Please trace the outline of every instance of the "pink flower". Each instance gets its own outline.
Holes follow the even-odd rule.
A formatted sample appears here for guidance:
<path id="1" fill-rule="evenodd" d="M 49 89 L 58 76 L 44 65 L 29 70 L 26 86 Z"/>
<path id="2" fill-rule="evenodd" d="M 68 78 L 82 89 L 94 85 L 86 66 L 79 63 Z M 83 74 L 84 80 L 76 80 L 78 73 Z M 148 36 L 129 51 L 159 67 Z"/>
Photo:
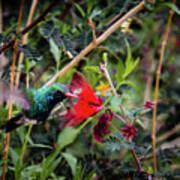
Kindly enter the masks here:
<path id="1" fill-rule="evenodd" d="M 128 140 L 133 137 L 138 135 L 137 134 L 138 129 L 133 127 L 135 126 L 133 124 L 129 125 L 128 124 L 123 128 L 121 128 L 122 133 L 123 131 L 122 136 L 126 137 L 127 141 Z"/>
<path id="2" fill-rule="evenodd" d="M 109 127 L 108 124 L 112 119 L 113 117 L 113 113 L 109 110 L 106 111 L 106 112 L 102 114 L 99 118 L 98 124 L 94 127 L 94 130 L 93 135 L 96 141 L 98 142 L 102 142 L 102 140 L 104 137 L 105 136 L 110 133 Z"/>
<path id="3" fill-rule="evenodd" d="M 68 109 L 67 114 L 65 117 L 65 121 L 66 120 L 69 122 L 65 125 L 68 126 L 74 126 L 84 121 L 88 118 L 94 115 L 101 110 L 103 102 L 101 97 L 97 97 L 95 93 L 91 87 L 83 78 L 79 73 L 75 73 L 73 76 L 71 84 L 69 87 L 69 89 L 78 99 L 77 103 L 73 105 L 73 107 Z"/>
<path id="4" fill-rule="evenodd" d="M 154 102 L 150 101 L 145 101 L 144 105 L 144 109 L 153 109 L 154 107 Z"/>

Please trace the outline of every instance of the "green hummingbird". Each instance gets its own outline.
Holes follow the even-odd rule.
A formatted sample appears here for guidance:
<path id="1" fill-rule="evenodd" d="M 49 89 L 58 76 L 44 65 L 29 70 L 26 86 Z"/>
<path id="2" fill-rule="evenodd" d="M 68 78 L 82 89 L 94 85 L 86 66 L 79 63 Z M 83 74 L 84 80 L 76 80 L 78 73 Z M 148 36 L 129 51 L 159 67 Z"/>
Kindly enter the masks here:
<path id="1" fill-rule="evenodd" d="M 5 129 L 7 133 L 13 130 L 22 125 L 30 123 L 40 123 L 45 122 L 53 108 L 60 102 L 64 100 L 66 97 L 66 93 L 70 92 L 69 91 L 68 89 L 65 85 L 58 83 L 56 83 L 49 87 L 46 87 L 35 90 L 36 89 L 31 89 L 27 91 L 26 96 L 19 90 L 10 91 L 7 86 L 3 81 L 0 81 L 0 103 L 4 101 L 8 101 L 10 98 L 12 103 L 20 105 L 23 109 L 22 112 L 16 115 L 8 121 L 4 125 L 0 126 L 0 130 Z"/>

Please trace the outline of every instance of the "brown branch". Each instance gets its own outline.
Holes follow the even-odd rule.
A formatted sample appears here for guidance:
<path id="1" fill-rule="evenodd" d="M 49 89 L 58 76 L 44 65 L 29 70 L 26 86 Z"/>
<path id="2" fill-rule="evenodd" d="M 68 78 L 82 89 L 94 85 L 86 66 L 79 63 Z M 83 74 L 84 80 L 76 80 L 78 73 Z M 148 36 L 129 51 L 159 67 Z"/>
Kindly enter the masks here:
<path id="1" fill-rule="evenodd" d="M 110 26 L 116 22 L 116 21 L 120 19 L 121 15 L 121 13 L 117 14 L 109 23 L 108 21 L 108 25 L 107 23 L 103 28 L 109 27 Z"/>
<path id="2" fill-rule="evenodd" d="M 131 150 L 131 151 L 135 160 L 138 167 L 138 171 L 141 171 L 142 169 L 140 161 L 138 158 L 134 149 Z"/>
<path id="3" fill-rule="evenodd" d="M 73 4 L 72 2 L 68 2 L 66 5 L 66 7 L 63 11 L 59 16 L 58 18 L 62 21 L 63 19 L 64 21 L 64 19 L 69 12 Z"/>
<path id="4" fill-rule="evenodd" d="M 153 110 L 153 119 L 152 136 L 152 140 L 153 156 L 153 169 L 155 177 L 156 180 L 157 165 L 156 150 L 156 128 L 157 112 L 157 106 L 159 90 L 159 82 L 161 71 L 163 61 L 164 57 L 165 49 L 168 37 L 169 32 L 172 19 L 174 12 L 173 10 L 170 10 L 170 12 L 168 20 L 166 27 L 165 34 L 164 32 L 163 40 L 161 45 L 160 56 L 158 68 L 156 74 L 155 92 L 154 97 L 154 102 L 155 104 Z M 175 1 L 174 2 L 175 4 Z"/>
<path id="5" fill-rule="evenodd" d="M 57 78 L 61 77 L 67 72 L 73 68 L 71 67 L 73 67 L 85 56 L 100 44 L 106 40 L 110 35 L 118 29 L 121 24 L 129 18 L 133 16 L 137 13 L 144 8 L 144 1 L 141 1 L 136 7 L 131 10 L 115 23 L 110 27 L 101 35 L 96 39 L 96 43 L 92 42 L 83 50 L 68 64 L 60 71 L 54 75 L 52 79 L 47 82 L 44 86 L 44 87 L 48 86 L 52 84 L 56 81 Z"/>
<path id="6" fill-rule="evenodd" d="M 18 88 L 19 84 L 19 82 L 21 74 L 21 68 L 19 68 L 20 64 L 22 64 L 24 59 L 24 55 L 23 52 L 21 52 L 19 57 L 18 66 L 17 70 L 15 84 L 16 82 L 16 88 Z M 33 0 L 31 6 L 31 7 L 28 18 L 27 22 L 27 26 L 29 26 L 31 24 L 33 16 L 34 16 L 35 11 L 38 1 L 39 0 Z M 28 37 L 29 33 L 27 33 L 23 36 L 22 43 L 23 45 L 27 44 L 28 40 Z M 29 80 L 26 85 L 27 88 L 29 84 Z M 27 77 L 29 77 L 28 74 Z"/>
<path id="7" fill-rule="evenodd" d="M 176 126 L 172 129 L 166 133 L 159 137 L 158 136 L 157 143 L 162 141 L 166 139 L 176 133 L 180 132 L 180 124 Z"/>
<path id="8" fill-rule="evenodd" d="M 57 3 L 59 0 L 54 0 L 47 8 L 44 12 L 41 12 L 43 13 L 28 26 L 19 33 L 22 35 L 24 35 L 25 34 L 35 26 L 39 23 L 45 19 L 45 17 Z M 6 43 L 0 48 L 0 54 L 7 49 L 13 46 L 15 42 L 15 41 L 14 39 L 10 39 L 12 40 L 8 40 L 10 41 Z"/>
<path id="9" fill-rule="evenodd" d="M 11 92 L 13 91 L 14 87 L 15 68 L 17 54 L 16 47 L 17 49 L 18 40 L 16 40 L 14 44 L 13 59 L 11 71 L 10 78 L 10 88 Z M 20 29 L 20 26 L 22 18 L 23 11 L 24 5 L 24 0 L 21 0 L 20 8 L 19 13 L 19 15 L 18 19 L 17 28 L 16 32 L 18 33 Z M 6 142 L 4 150 L 4 154 L 3 159 L 5 160 L 9 159 L 8 158 L 8 154 L 10 138 L 10 133 L 7 133 L 6 140 Z M 8 119 L 10 120 L 12 116 L 12 108 L 11 93 L 10 95 L 9 108 Z M 3 171 L 2 178 L 0 179 L 5 180 L 7 166 L 7 162 L 6 160 L 4 164 L 3 167 Z"/>

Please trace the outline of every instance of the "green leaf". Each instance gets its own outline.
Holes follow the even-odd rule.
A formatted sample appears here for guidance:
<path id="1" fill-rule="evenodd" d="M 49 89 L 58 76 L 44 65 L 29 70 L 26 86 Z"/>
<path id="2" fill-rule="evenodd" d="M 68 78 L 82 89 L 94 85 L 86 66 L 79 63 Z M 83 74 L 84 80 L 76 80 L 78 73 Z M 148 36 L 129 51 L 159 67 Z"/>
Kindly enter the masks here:
<path id="1" fill-rule="evenodd" d="M 77 159 L 71 154 L 67 153 L 62 153 L 62 155 L 66 160 L 71 168 L 73 176 L 74 174 L 75 176 L 76 167 L 77 163 Z"/>
<path id="2" fill-rule="evenodd" d="M 52 49 L 51 51 L 53 54 L 56 60 L 61 58 L 58 58 L 58 54 L 56 58 L 55 56 L 57 55 L 55 53 L 58 51 L 57 48 L 58 47 L 63 47 L 63 48 L 65 51 L 69 51 L 73 54 L 77 54 L 76 53 L 74 49 L 74 45 L 72 41 L 70 40 L 68 35 L 67 34 L 63 35 L 60 35 L 59 29 L 55 27 L 54 23 L 51 21 L 49 21 L 45 23 L 40 29 L 40 33 L 44 38 L 48 40 L 50 44 L 54 48 L 55 48 L 54 52 L 52 52 Z M 53 44 L 54 42 L 53 46 L 52 44 L 53 43 L 49 41 L 52 41 L 52 40 L 54 41 Z M 54 44 L 57 44 L 55 45 L 57 46 L 56 48 Z M 59 52 L 58 53 L 60 56 Z"/>
<path id="3" fill-rule="evenodd" d="M 117 142 L 110 142 L 112 143 L 108 143 L 107 147 L 107 151 L 111 151 L 111 152 L 115 151 L 119 151 L 121 147 L 121 144 Z"/>
<path id="4" fill-rule="evenodd" d="M 29 166 L 26 166 L 28 167 L 24 168 L 21 174 L 21 179 L 27 179 L 31 177 L 31 179 L 37 179 L 38 178 L 41 171 L 42 171 L 42 167 L 41 167 L 38 165 L 33 165 Z"/>
<path id="5" fill-rule="evenodd" d="M 97 66 L 85 66 L 84 70 L 90 72 L 99 73 L 100 72 L 100 68 Z"/>
<path id="6" fill-rule="evenodd" d="M 25 58 L 27 58 L 31 61 L 35 61 L 36 62 L 40 60 L 41 60 L 41 59 L 40 55 L 36 49 L 28 47 L 29 46 L 25 45 L 18 44 L 18 48 L 24 53 Z"/>
<path id="7" fill-rule="evenodd" d="M 129 61 L 127 65 L 126 66 L 125 75 L 124 73 L 123 78 L 126 78 L 135 68 L 139 61 L 139 58 L 136 58 L 135 62 L 133 59 Z"/>
<path id="8" fill-rule="evenodd" d="M 126 142 L 120 144 L 124 147 L 124 148 L 132 150 L 134 148 L 134 144 L 129 142 L 130 141 L 124 141 Z"/>
<path id="9" fill-rule="evenodd" d="M 116 70 L 117 68 L 117 75 L 116 76 L 119 84 L 123 79 L 123 76 L 125 72 L 125 67 L 122 59 L 119 59 L 117 66 Z"/>
<path id="10" fill-rule="evenodd" d="M 95 0 L 88 0 L 87 3 L 87 13 L 89 14 L 91 11 L 95 3 Z"/>
<path id="11" fill-rule="evenodd" d="M 117 133 L 112 133 L 108 139 L 105 140 L 107 141 L 105 141 L 107 145 L 107 151 L 111 151 L 111 152 L 115 151 L 119 151 L 121 147 L 123 147 L 129 149 L 133 149 L 134 147 L 134 143 L 132 143 L 127 140 L 126 139 L 125 137 L 121 135 L 121 132 L 115 132 Z"/>
<path id="12" fill-rule="evenodd" d="M 72 143 L 76 138 L 79 132 L 80 131 L 72 127 L 65 127 L 67 128 L 63 129 L 63 131 L 59 134 L 57 143 L 59 148 L 62 149 L 66 146 Z"/>
<path id="13" fill-rule="evenodd" d="M 52 21 L 49 21 L 45 23 L 41 29 L 40 27 L 40 34 L 46 39 L 48 39 L 52 37 L 55 30 L 53 29 L 55 29 L 54 25 Z"/>
<path id="14" fill-rule="evenodd" d="M 139 116 L 143 111 L 144 113 L 144 108 L 138 108 L 136 109 L 132 111 L 131 111 L 129 115 L 133 118 L 135 118 Z"/>
<path id="15" fill-rule="evenodd" d="M 51 146 L 43 144 L 32 144 L 28 147 L 33 147 L 42 148 L 53 149 Z"/>
<path id="16" fill-rule="evenodd" d="M 128 80 L 125 80 L 121 82 L 117 85 L 118 89 L 121 85 L 127 85 L 133 88 L 139 93 L 140 93 L 140 89 L 136 86 L 137 85 L 132 82 Z"/>
<path id="17" fill-rule="evenodd" d="M 61 161 L 62 157 L 60 157 L 52 161 L 52 163 L 51 163 L 47 166 L 48 165 L 44 163 L 45 167 L 44 165 L 42 172 L 41 173 L 41 180 L 46 180 L 55 169 L 59 164 Z"/>
<path id="18" fill-rule="evenodd" d="M 0 107 L 0 122 L 3 123 L 7 120 L 8 116 L 8 110 L 1 106 Z"/>
<path id="19" fill-rule="evenodd" d="M 9 151 L 11 159 L 11 161 L 15 166 L 16 164 L 17 163 L 19 158 L 19 154 L 12 148 L 10 146 Z"/>
<path id="20" fill-rule="evenodd" d="M 160 7 L 166 6 L 170 8 L 175 11 L 178 15 L 180 15 L 180 11 L 176 5 L 172 2 L 163 2 L 165 3 L 160 3 L 159 6 Z"/>
<path id="21" fill-rule="evenodd" d="M 145 129 L 145 126 L 143 122 L 139 119 L 137 119 L 136 122 L 138 124 L 144 129 Z"/>
<path id="22" fill-rule="evenodd" d="M 110 107 L 113 112 L 120 112 L 121 110 L 120 111 L 120 106 L 122 102 L 122 98 L 120 97 L 113 96 L 110 102 Z"/>
<path id="23" fill-rule="evenodd" d="M 124 138 L 121 134 L 121 132 L 115 132 L 117 133 L 112 133 L 111 136 L 114 137 L 115 137 L 120 141 L 124 140 Z"/>
<path id="24" fill-rule="evenodd" d="M 82 177 L 83 179 L 84 169 L 81 167 L 83 166 L 79 163 L 76 168 L 76 172 L 73 178 L 73 180 L 83 180 Z"/>
<path id="25" fill-rule="evenodd" d="M 76 3 L 74 3 L 75 7 L 76 7 L 83 18 L 87 15 L 85 13 L 84 10 L 80 7 L 82 6 L 80 6 Z"/>
<path id="26" fill-rule="evenodd" d="M 125 41 L 127 48 L 127 56 L 125 64 L 125 73 L 123 74 L 123 78 L 126 78 L 134 69 L 138 63 L 139 62 L 139 58 L 136 58 L 136 60 L 133 60 L 131 50 L 129 44 L 127 40 L 125 40 Z"/>
<path id="27" fill-rule="evenodd" d="M 61 54 L 59 47 L 57 45 L 51 37 L 49 40 L 50 47 L 50 51 L 53 55 L 54 59 L 55 59 L 57 64 L 59 65 Z"/>
<path id="28" fill-rule="evenodd" d="M 131 62 L 132 58 L 132 56 L 131 49 L 129 44 L 127 40 L 125 38 L 125 42 L 127 49 L 127 55 L 126 62 L 125 63 L 127 67 Z"/>
<path id="29" fill-rule="evenodd" d="M 85 180 L 93 180 L 95 178 L 96 174 L 96 169 L 95 169 L 91 171 L 90 171 L 84 179 Z"/>

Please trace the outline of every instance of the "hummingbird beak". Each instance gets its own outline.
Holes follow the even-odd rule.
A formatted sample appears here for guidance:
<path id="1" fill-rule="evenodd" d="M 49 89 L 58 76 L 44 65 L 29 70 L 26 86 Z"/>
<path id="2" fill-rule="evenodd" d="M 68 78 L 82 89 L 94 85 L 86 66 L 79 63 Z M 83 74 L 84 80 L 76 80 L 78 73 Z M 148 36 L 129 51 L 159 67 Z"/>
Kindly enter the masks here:
<path id="1" fill-rule="evenodd" d="M 77 98 L 75 99 L 80 98 L 78 96 L 68 92 L 69 93 L 65 93 L 65 96 L 73 98 Z"/>

